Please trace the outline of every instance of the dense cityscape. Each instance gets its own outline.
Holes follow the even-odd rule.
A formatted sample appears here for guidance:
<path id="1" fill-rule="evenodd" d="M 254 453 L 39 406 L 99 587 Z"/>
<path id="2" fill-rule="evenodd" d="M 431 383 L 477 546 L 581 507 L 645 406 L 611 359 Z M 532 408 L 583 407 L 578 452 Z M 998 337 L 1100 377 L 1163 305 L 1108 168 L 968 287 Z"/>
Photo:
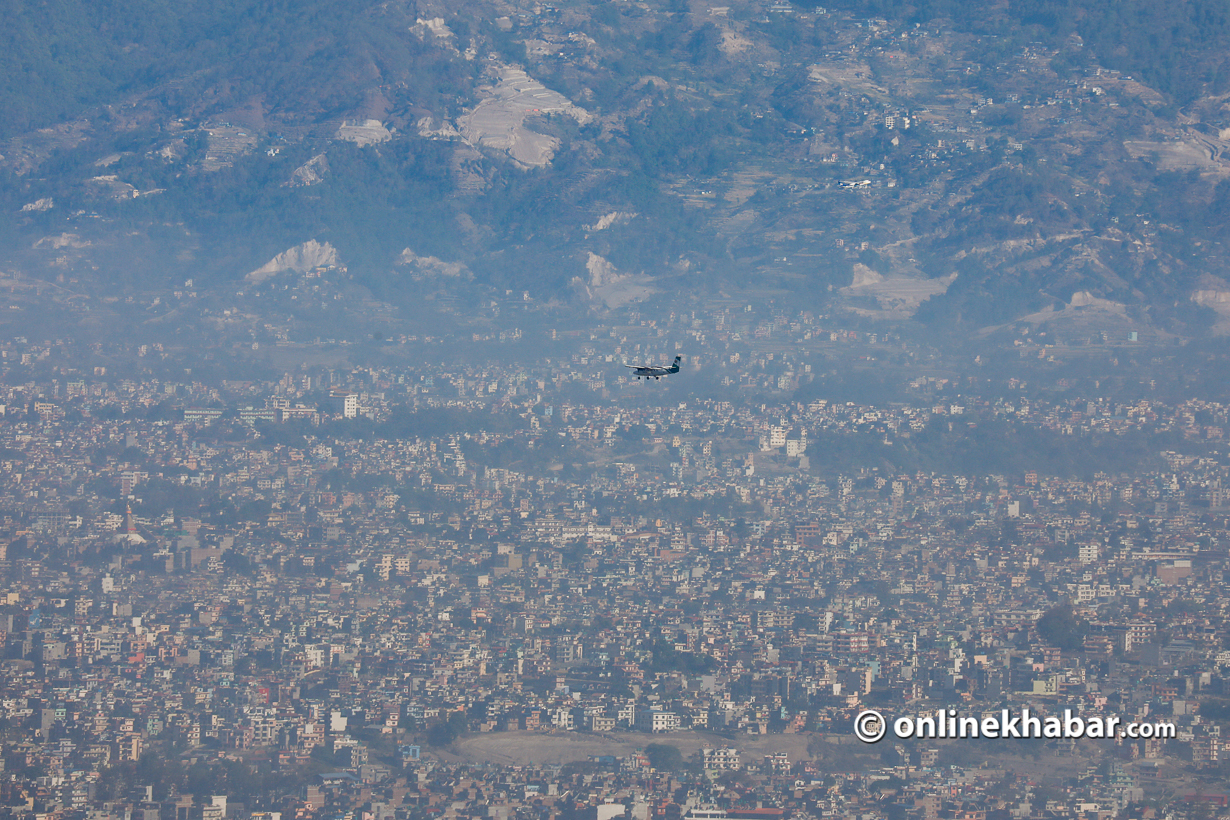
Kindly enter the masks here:
<path id="1" fill-rule="evenodd" d="M 0 603 L 0 820 L 1230 820 L 1230 454 L 1230 18 L 1222 4 L 1028 0 L 983 4 L 939 0 L 525 1 L 12 0 L 0 28 Z"/>
<path id="2" fill-rule="evenodd" d="M 1073 356 L 1148 357 L 1166 343 L 1098 333 L 1053 345 L 1022 331 L 1010 354 L 1035 370 L 946 364 L 936 351 L 891 333 L 845 329 L 823 316 L 756 313 L 748 305 L 575 330 L 512 330 L 486 338 L 395 336 L 378 344 L 417 365 L 301 366 L 272 377 L 194 381 L 183 348 L 5 339 L 0 452 L 4 597 L 3 792 L 12 817 L 269 818 L 568 817 L 611 818 L 1138 818 L 1189 813 L 1224 801 L 1220 728 L 1228 717 L 1225 585 L 1230 494 L 1224 448 L 1228 404 L 1104 397 L 1100 378 L 1046 386 L 1036 368 Z M 867 707 L 895 716 L 952 707 L 974 715 L 1028 707 L 1038 716 L 1074 712 L 1172 728 L 1172 738 L 857 742 L 851 721 Z M 894 401 L 798 400 L 826 374 L 881 361 L 918 373 Z M 684 352 L 680 374 L 637 381 L 622 363 L 660 360 Z M 543 357 L 514 363 L 480 352 L 519 343 L 532 332 Z M 978 436 L 1036 449 L 1019 470 Z M 1046 447 L 1077 454 L 1081 469 L 1047 473 Z M 454 364 L 422 364 L 437 350 L 467 343 L 475 351 Z M 282 342 L 304 361 L 347 344 Z M 1115 458 L 1156 445 L 1132 469 L 1114 470 Z"/>

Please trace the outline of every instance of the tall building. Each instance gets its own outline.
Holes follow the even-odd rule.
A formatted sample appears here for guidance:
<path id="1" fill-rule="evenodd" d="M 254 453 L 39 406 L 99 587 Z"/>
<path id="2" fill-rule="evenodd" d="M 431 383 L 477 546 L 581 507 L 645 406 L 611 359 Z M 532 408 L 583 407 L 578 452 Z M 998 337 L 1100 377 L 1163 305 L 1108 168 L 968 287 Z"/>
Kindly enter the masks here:
<path id="1" fill-rule="evenodd" d="M 330 411 L 344 418 L 356 418 L 358 411 L 358 395 L 354 393 L 343 390 L 335 390 L 330 393 Z"/>

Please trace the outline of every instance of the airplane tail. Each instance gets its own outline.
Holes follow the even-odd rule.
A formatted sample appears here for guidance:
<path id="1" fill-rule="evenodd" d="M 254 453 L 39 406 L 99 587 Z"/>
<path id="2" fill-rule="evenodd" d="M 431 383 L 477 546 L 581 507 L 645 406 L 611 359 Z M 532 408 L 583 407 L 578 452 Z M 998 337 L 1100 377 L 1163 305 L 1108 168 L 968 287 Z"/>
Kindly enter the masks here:
<path id="1" fill-rule="evenodd" d="M 669 369 L 671 373 L 675 373 L 679 372 L 680 368 L 680 364 L 682 356 L 677 354 L 672 365 Z"/>

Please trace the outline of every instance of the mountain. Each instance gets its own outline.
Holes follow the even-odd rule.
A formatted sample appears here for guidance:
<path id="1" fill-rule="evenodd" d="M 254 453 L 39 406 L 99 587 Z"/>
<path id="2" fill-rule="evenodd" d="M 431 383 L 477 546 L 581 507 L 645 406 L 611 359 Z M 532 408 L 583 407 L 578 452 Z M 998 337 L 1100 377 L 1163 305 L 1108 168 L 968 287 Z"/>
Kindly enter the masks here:
<path id="1" fill-rule="evenodd" d="M 1189 336 L 1230 328 L 1230 260 L 1221 238 L 1230 234 L 1229 24 L 1223 4 L 1028 0 L 989 5 L 940 0 L 843 0 L 823 8 L 808 0 L 710 5 L 682 0 L 616 3 L 257 2 L 1 0 L 8 25 L 0 36 L 0 265 L 20 276 L 52 281 L 81 294 L 159 293 L 184 284 L 221 293 L 276 287 L 279 275 L 304 275 L 303 247 L 328 248 L 327 266 L 344 268 L 348 292 L 396 309 L 421 308 L 424 282 L 439 290 L 441 306 L 512 291 L 562 310 L 628 310 L 658 294 L 786 294 L 798 303 L 884 322 L 994 334 L 1016 322 L 1111 330 L 1132 326 Z"/>

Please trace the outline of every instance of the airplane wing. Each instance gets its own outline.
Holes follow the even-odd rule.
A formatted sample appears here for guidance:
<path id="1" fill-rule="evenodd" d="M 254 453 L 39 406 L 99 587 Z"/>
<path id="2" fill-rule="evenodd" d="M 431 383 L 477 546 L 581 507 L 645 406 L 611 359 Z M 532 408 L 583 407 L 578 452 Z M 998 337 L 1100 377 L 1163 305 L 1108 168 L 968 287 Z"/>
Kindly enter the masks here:
<path id="1" fill-rule="evenodd" d="M 658 365 L 630 364 L 623 364 L 626 368 L 633 369 L 638 376 L 653 376 L 658 377 L 666 375 L 676 371 L 664 366 Z"/>

